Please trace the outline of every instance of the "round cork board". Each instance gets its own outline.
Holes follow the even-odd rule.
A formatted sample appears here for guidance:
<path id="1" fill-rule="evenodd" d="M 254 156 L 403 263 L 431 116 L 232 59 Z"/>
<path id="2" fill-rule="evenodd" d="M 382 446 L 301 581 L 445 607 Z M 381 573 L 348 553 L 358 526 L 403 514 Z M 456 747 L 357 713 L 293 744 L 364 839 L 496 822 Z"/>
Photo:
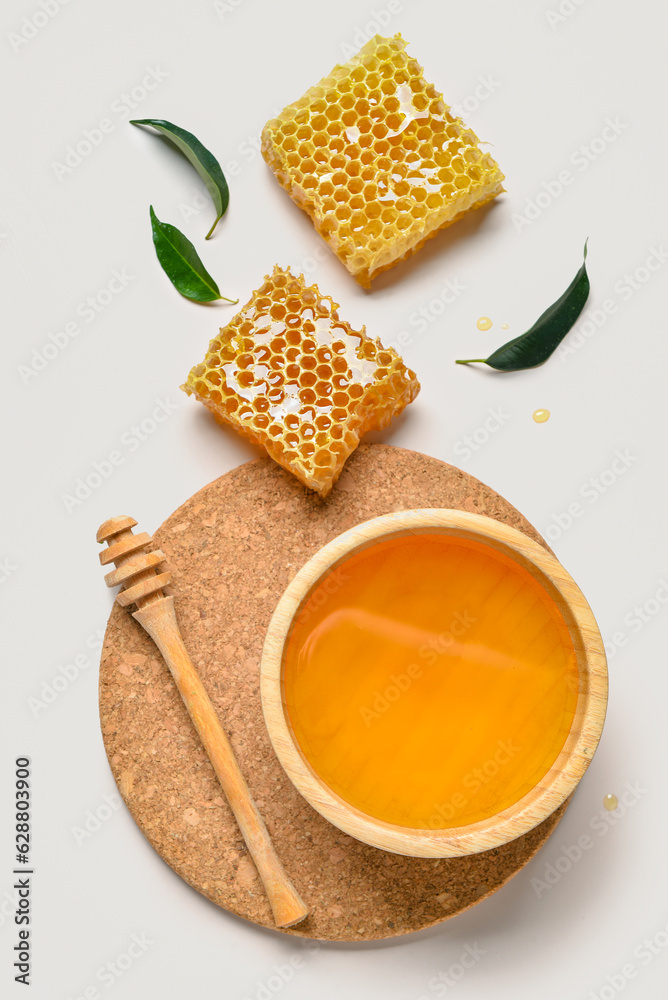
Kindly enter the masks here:
<path id="1" fill-rule="evenodd" d="M 311 912 L 306 921 L 285 933 L 322 940 L 367 942 L 427 928 L 467 909 L 502 886 L 527 863 L 556 828 L 566 804 L 532 832 L 500 848 L 467 857 L 441 860 L 409 858 L 383 852 L 346 836 L 315 812 L 291 785 L 274 754 L 264 726 L 259 691 L 259 664 L 266 628 L 281 593 L 300 567 L 323 545 L 351 526 L 389 511 L 433 507 L 461 509 L 494 517 L 545 543 L 523 516 L 498 494 L 463 471 L 415 452 L 374 443 L 357 448 L 330 496 L 324 501 L 268 458 L 252 461 L 215 480 L 180 507 L 153 535 L 174 574 L 177 612 L 184 641 L 219 714 L 283 863 Z M 271 913 L 253 864 L 167 668 L 151 640 L 127 610 L 114 603 L 106 633 L 100 668 L 100 712 L 103 737 L 115 780 L 132 815 L 148 840 L 175 872 L 219 906 L 258 924 L 273 928 Z"/>

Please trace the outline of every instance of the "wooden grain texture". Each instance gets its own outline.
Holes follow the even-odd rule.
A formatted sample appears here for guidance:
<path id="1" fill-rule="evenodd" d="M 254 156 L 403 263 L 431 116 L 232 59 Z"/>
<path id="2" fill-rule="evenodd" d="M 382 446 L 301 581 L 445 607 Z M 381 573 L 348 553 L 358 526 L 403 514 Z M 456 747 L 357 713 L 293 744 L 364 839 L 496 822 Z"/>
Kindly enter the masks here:
<path id="1" fill-rule="evenodd" d="M 111 587 L 122 584 L 124 588 L 116 596 L 117 603 L 125 608 L 135 602 L 138 608 L 132 615 L 151 637 L 162 654 L 193 724 L 224 792 L 265 889 L 277 927 L 286 929 L 305 920 L 308 910 L 283 869 L 263 820 L 253 799 L 217 713 L 183 643 L 176 616 L 173 596 L 164 594 L 164 589 L 171 581 L 171 574 L 158 571 L 165 554 L 153 548 L 153 539 L 145 533 L 134 535 L 133 528 L 136 523 L 132 517 L 122 516 L 105 521 L 97 531 L 97 542 L 108 541 L 108 548 L 99 555 L 103 565 L 109 562 L 108 552 L 115 553 L 116 569 L 105 576 L 105 582 Z"/>
<path id="2" fill-rule="evenodd" d="M 350 527 L 390 511 L 427 507 L 461 509 L 484 514 L 514 526 L 541 543 L 539 534 L 511 504 L 464 471 L 415 452 L 378 444 L 361 446 L 348 461 L 341 478 L 324 502 L 274 463 L 265 458 L 242 465 L 205 487 L 171 515 L 153 536 L 175 577 L 173 588 L 183 639 L 227 732 L 238 761 L 286 869 L 311 912 L 306 920 L 287 934 L 330 941 L 371 941 L 420 930 L 457 915 L 499 889 L 531 859 L 556 827 L 565 805 L 532 831 L 503 847 L 466 857 L 439 860 L 402 857 L 370 847 L 341 832 L 312 809 L 287 778 L 272 749 L 263 720 L 260 699 L 260 656 L 270 618 L 289 581 L 318 549 Z M 100 666 L 100 714 L 103 738 L 114 778 L 129 809 L 146 838 L 179 875 L 214 903 L 261 926 L 274 927 L 271 910 L 244 842 L 168 670 L 154 643 L 135 620 L 115 603 L 111 610 Z"/>
<path id="3" fill-rule="evenodd" d="M 577 585 L 557 559 L 540 544 L 509 525 L 468 511 L 428 509 L 388 513 L 350 529 L 317 552 L 288 585 L 270 622 L 261 661 L 261 688 L 264 716 L 271 742 L 286 772 L 300 792 L 317 811 L 344 832 L 378 849 L 416 857 L 458 857 L 497 848 L 523 835 L 545 820 L 571 795 L 591 762 L 603 729 L 607 700 L 607 669 L 603 642 L 591 609 Z M 519 801 L 487 820 L 445 830 L 409 829 L 376 820 L 347 804 L 322 781 L 306 760 L 289 723 L 283 696 L 282 665 L 284 648 L 295 617 L 313 588 L 332 570 L 356 552 L 387 538 L 423 532 L 437 532 L 474 539 L 509 555 L 547 589 L 568 626 L 577 659 L 580 685 L 574 719 L 560 754 L 539 783 Z M 493 591 L 486 600 L 493 600 Z"/>

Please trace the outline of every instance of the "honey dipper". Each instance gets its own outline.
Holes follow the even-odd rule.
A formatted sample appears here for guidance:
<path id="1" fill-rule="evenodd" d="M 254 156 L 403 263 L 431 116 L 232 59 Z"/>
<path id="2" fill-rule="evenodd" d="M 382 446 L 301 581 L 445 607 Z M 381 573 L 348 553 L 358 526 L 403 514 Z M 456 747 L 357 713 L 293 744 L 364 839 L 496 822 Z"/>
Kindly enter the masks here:
<path id="1" fill-rule="evenodd" d="M 138 523 L 128 515 L 106 520 L 97 531 L 97 542 L 109 544 L 99 557 L 103 566 L 113 562 L 117 567 L 104 577 L 109 588 L 122 585 L 116 599 L 121 606 L 138 605 L 133 615 L 155 642 L 166 662 L 229 803 L 264 886 L 277 927 L 290 927 L 302 921 L 309 912 L 286 874 L 275 851 L 263 820 L 256 806 L 213 705 L 189 657 L 178 628 L 173 597 L 165 594 L 163 589 L 171 583 L 171 573 L 159 571 L 166 557 L 161 551 L 152 548 L 153 540 L 147 533 L 134 534 L 132 529 Z"/>

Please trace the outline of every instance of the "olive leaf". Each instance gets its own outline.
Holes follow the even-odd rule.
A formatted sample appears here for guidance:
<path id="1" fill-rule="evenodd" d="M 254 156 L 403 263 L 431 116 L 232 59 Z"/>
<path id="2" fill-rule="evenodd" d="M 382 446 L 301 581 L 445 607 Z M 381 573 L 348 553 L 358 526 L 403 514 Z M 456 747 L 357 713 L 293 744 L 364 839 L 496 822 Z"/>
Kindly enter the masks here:
<path id="1" fill-rule="evenodd" d="M 544 363 L 551 355 L 574 325 L 584 307 L 590 291 L 590 284 L 586 269 L 587 241 L 584 247 L 583 264 L 571 284 L 561 297 L 548 308 L 527 332 L 502 345 L 486 359 L 475 359 L 457 360 L 456 364 L 484 363 L 498 371 L 517 371 L 535 367 Z"/>
<path id="2" fill-rule="evenodd" d="M 210 239 L 219 220 L 226 212 L 229 202 L 229 190 L 225 177 L 218 161 L 208 149 L 191 133 L 164 120 L 157 119 L 131 120 L 129 124 L 150 126 L 171 140 L 193 165 L 206 185 L 218 214 L 205 238 Z"/>
<path id="3" fill-rule="evenodd" d="M 176 227 L 159 221 L 151 205 L 150 214 L 154 245 L 158 259 L 163 269 L 177 290 L 186 298 L 200 302 L 208 302 L 223 299 L 228 302 L 238 302 L 222 296 L 215 281 L 206 270 L 193 245 Z"/>

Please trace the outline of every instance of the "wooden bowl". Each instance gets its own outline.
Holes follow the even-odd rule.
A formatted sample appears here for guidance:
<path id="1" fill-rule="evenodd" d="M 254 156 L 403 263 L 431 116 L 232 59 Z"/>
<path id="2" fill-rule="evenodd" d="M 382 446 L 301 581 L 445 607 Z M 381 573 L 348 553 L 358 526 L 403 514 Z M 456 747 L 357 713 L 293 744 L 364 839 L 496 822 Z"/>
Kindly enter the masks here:
<path id="1" fill-rule="evenodd" d="M 494 849 L 523 835 L 549 817 L 572 793 L 588 767 L 602 734 L 607 698 L 607 670 L 603 642 L 593 614 L 579 588 L 557 559 L 539 544 L 513 528 L 490 518 L 457 510 L 424 509 L 391 513 L 358 525 L 327 544 L 299 570 L 279 602 L 268 629 L 261 662 L 261 688 L 264 717 L 273 747 L 289 778 L 313 808 L 342 831 L 363 842 L 389 852 L 418 857 L 456 857 Z M 543 778 L 518 801 L 487 819 L 442 829 L 409 828 L 382 821 L 359 810 L 335 792 L 323 781 L 302 751 L 293 732 L 286 707 L 283 679 L 284 651 L 296 616 L 322 578 L 358 551 L 393 537 L 422 533 L 455 535 L 492 547 L 524 568 L 540 583 L 554 603 L 567 627 L 576 658 L 579 683 L 574 716 L 560 753 Z"/>

